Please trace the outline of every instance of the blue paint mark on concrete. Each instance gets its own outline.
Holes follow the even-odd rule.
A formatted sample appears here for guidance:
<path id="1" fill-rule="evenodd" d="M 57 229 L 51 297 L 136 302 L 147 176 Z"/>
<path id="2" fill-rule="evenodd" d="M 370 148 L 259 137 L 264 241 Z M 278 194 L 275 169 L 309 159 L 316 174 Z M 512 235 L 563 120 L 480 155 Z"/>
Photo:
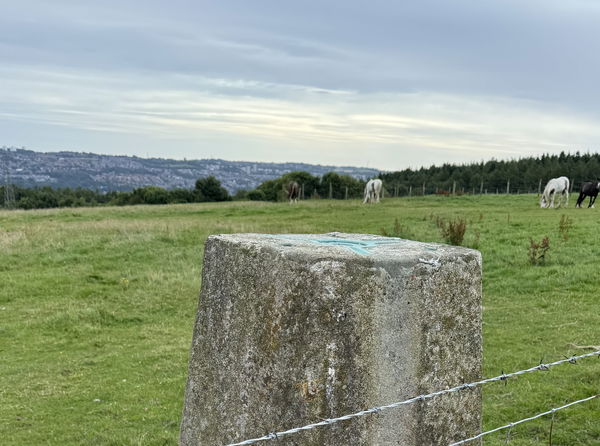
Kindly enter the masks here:
<path id="1" fill-rule="evenodd" d="M 308 239 L 307 241 L 323 245 L 330 246 L 341 246 L 349 249 L 354 252 L 358 254 L 365 255 L 371 255 L 371 252 L 369 250 L 381 245 L 395 244 L 399 241 L 367 241 L 355 240 L 333 239 Z"/>
<path id="2" fill-rule="evenodd" d="M 272 237 L 281 239 L 299 241 L 312 243 L 327 246 L 338 246 L 346 248 L 357 254 L 364 255 L 371 255 L 370 249 L 371 250 L 379 246 L 405 243 L 406 241 L 402 239 L 378 240 L 352 240 L 337 238 L 326 238 L 318 239 L 289 235 L 276 235 Z"/>

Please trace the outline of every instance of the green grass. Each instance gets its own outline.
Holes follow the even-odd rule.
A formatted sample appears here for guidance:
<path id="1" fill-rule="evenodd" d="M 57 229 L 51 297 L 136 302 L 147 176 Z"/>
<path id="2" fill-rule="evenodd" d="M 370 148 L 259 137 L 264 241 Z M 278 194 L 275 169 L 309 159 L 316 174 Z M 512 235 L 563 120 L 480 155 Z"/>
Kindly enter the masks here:
<path id="1" fill-rule="evenodd" d="M 585 209 L 541 210 L 532 195 L 512 196 L 420 197 L 384 200 L 380 205 L 363 205 L 358 201 L 309 201 L 298 204 L 232 203 L 0 212 L 0 443 L 10 445 L 64 444 L 125 445 L 150 445 L 177 444 L 188 358 L 200 284 L 203 242 L 209 234 L 229 232 L 353 232 L 378 233 L 400 230 L 402 237 L 425 241 L 442 241 L 435 219 L 465 217 L 468 222 L 464 245 L 481 249 L 484 261 L 484 376 L 489 377 L 588 351 L 570 345 L 599 345 L 598 305 L 598 211 Z M 600 360 L 587 358 L 576 365 L 561 365 L 549 372 L 532 374 L 504 384 L 491 384 L 484 388 L 484 428 L 489 429 L 600 392 Z M 593 401 L 556 413 L 553 431 L 553 445 L 600 445 L 599 400 Z M 513 428 L 511 445 L 547 444 L 550 417 Z M 544 266 L 530 266 L 527 253 L 530 237 L 539 242 L 546 234 L 550 239 L 549 258 Z M 558 231 L 562 214 L 574 220 L 565 242 Z M 485 445 L 504 445 L 505 433 L 490 435 Z"/>

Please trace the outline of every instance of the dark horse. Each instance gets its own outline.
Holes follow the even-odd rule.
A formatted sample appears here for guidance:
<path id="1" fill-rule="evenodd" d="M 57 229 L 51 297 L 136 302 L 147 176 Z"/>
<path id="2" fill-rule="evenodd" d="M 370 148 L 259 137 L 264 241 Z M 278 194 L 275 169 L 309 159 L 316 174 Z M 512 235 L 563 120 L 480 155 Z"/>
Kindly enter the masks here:
<path id="1" fill-rule="evenodd" d="M 296 203 L 299 196 L 299 191 L 300 191 L 298 183 L 294 181 L 292 181 L 288 183 L 287 188 L 287 192 L 288 198 L 290 201 L 290 203 Z"/>
<path id="2" fill-rule="evenodd" d="M 582 203 L 587 195 L 590 197 L 588 208 L 594 208 L 594 203 L 596 199 L 600 189 L 600 181 L 596 181 L 592 182 L 584 182 L 581 188 L 580 194 L 577 200 L 576 207 L 580 208 Z"/>

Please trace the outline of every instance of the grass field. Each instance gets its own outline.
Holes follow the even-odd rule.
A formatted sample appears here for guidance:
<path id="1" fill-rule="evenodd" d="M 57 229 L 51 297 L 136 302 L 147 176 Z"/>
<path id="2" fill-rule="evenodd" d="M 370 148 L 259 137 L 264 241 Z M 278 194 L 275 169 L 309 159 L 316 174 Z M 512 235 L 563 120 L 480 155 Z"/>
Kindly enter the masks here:
<path id="1" fill-rule="evenodd" d="M 484 377 L 493 376 L 590 351 L 572 345 L 600 345 L 598 275 L 600 210 L 586 209 L 541 210 L 532 195 L 439 197 L 434 196 L 384 200 L 380 205 L 366 206 L 357 201 L 308 200 L 295 206 L 255 202 L 0 212 L 0 444 L 11 445 L 157 445 L 177 443 L 191 336 L 199 292 L 204 240 L 209 234 L 231 232 L 359 232 L 381 234 L 382 230 L 404 238 L 442 242 L 435 218 L 466 217 L 468 224 L 464 245 L 480 249 L 484 262 Z M 484 387 L 484 429 L 490 429 L 600 392 L 600 359 L 586 359 L 575 365 L 567 365 Z M 553 428 L 553 445 L 600 445 L 600 398 L 556 413 Z M 550 417 L 513 428 L 511 445 L 548 444 Z M 528 264 L 530 237 L 539 242 L 546 235 L 550 240 L 547 262 L 542 267 Z M 505 445 L 506 433 L 488 436 L 485 445 Z M 562 215 L 572 220 L 572 227 L 561 234 L 559 228 Z"/>

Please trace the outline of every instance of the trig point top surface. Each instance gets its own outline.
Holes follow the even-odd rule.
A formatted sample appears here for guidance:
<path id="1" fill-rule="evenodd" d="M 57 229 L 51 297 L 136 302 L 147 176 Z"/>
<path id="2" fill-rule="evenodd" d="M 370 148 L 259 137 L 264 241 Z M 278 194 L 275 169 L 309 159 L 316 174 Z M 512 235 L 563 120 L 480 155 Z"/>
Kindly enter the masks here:
<path id="1" fill-rule="evenodd" d="M 363 258 L 375 261 L 382 260 L 390 261 L 420 256 L 429 261 L 434 261 L 446 255 L 457 255 L 477 252 L 466 248 L 433 243 L 418 242 L 394 237 L 387 237 L 368 234 L 346 233 L 333 232 L 324 234 L 259 234 L 249 233 L 216 235 L 209 238 L 214 239 L 219 239 L 233 244 L 245 246 L 251 249 L 263 250 L 267 249 L 285 257 L 294 256 L 305 258 L 314 258 L 331 257 L 343 259 L 358 259 Z"/>

